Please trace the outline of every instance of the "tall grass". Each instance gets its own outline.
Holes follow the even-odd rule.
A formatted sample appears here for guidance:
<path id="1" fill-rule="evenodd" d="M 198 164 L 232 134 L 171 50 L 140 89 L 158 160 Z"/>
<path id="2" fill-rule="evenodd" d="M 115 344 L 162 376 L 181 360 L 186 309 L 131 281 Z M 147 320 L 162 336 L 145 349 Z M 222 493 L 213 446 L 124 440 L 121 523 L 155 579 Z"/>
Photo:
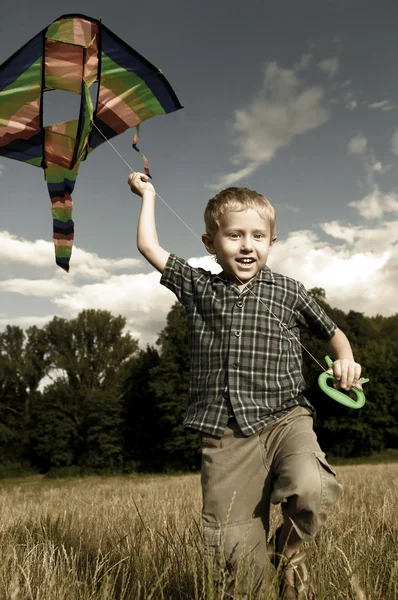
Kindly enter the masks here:
<path id="1" fill-rule="evenodd" d="M 200 520 L 201 501 L 199 475 L 155 476 L 92 477 L 64 480 L 48 480 L 38 477 L 0 481 L 0 600 L 220 600 L 224 597 L 222 588 L 216 592 L 204 569 Z M 338 475 L 345 487 L 345 494 L 321 533 L 311 545 L 315 549 L 309 559 L 309 567 L 320 599 L 392 600 L 398 597 L 398 464 L 338 466 Z M 277 599 L 277 588 L 273 569 L 270 565 L 264 599 Z M 279 509 L 272 508 L 272 523 L 275 527 L 280 519 Z"/>

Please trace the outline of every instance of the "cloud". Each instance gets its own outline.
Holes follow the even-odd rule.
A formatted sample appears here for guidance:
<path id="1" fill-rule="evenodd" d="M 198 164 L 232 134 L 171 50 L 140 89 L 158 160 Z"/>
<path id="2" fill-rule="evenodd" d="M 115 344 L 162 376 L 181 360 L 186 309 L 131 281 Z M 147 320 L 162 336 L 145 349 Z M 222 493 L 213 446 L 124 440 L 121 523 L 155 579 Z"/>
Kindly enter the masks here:
<path id="1" fill-rule="evenodd" d="M 296 71 L 303 70 L 307 69 L 310 65 L 314 56 L 310 53 L 306 53 L 308 54 L 305 54 L 301 57 L 299 62 L 294 67 Z"/>
<path id="2" fill-rule="evenodd" d="M 324 287 L 329 303 L 345 311 L 357 310 L 368 315 L 382 314 L 389 315 L 396 313 L 396 299 L 398 292 L 398 245 L 397 241 L 398 221 L 382 221 L 376 226 L 369 226 L 342 224 L 336 220 L 321 224 L 321 231 L 331 238 L 332 242 L 322 239 L 315 231 L 305 230 L 292 232 L 285 240 L 277 241 L 271 253 L 270 265 L 273 270 L 302 281 L 307 288 Z M 154 271 L 149 273 L 113 275 L 100 282 L 93 282 L 80 286 L 71 284 L 69 288 L 53 287 L 54 296 L 50 296 L 51 302 L 57 307 L 53 314 L 61 314 L 67 318 L 74 318 L 81 310 L 89 308 L 108 310 L 116 315 L 121 314 L 126 318 L 128 330 L 143 348 L 147 343 L 154 344 L 165 325 L 167 315 L 176 297 L 160 283 L 160 274 Z M 37 281 L 20 279 L 2 283 L 2 289 L 30 296 L 41 288 Z M 24 326 L 34 325 L 42 326 L 52 318 L 52 314 L 42 317 L 22 316 L 10 318 L 3 314 L 0 318 L 0 325 L 13 324 Z M 221 269 L 211 256 L 190 258 L 191 265 L 215 272 Z M 378 194 L 379 215 L 397 209 L 397 198 L 391 203 L 392 194 Z M 367 205 L 366 198 L 352 205 L 365 217 L 375 209 Z M 46 280 L 40 291 L 48 293 L 53 285 L 58 285 L 58 281 Z"/>
<path id="3" fill-rule="evenodd" d="M 356 100 L 352 100 L 348 102 L 347 101 L 346 108 L 349 110 L 354 110 L 357 106 L 357 102 Z"/>
<path id="4" fill-rule="evenodd" d="M 40 240 L 30 241 L 13 235 L 6 231 L 0 231 L 0 264 L 4 263 L 9 266 L 16 265 L 25 265 L 38 268 L 49 267 L 53 267 L 54 263 L 54 247 L 51 241 Z M 114 259 L 106 259 L 100 258 L 97 254 L 88 252 L 78 247 L 74 247 L 72 252 L 71 269 L 69 276 L 59 270 L 60 273 L 67 277 L 79 277 L 94 278 L 106 277 L 110 271 L 129 268 L 134 268 L 141 264 L 141 260 L 132 258 Z"/>
<path id="5" fill-rule="evenodd" d="M 256 96 L 244 107 L 235 111 L 232 127 L 234 135 L 234 143 L 239 149 L 238 153 L 232 158 L 231 162 L 241 167 L 234 172 L 220 176 L 218 182 L 209 186 L 214 189 L 231 185 L 253 173 L 260 166 L 270 162 L 278 150 L 289 145 L 296 136 L 303 134 L 326 123 L 329 117 L 329 110 L 322 104 L 325 92 L 322 86 L 306 87 L 298 75 L 303 66 L 301 61 L 294 69 L 282 68 L 275 62 L 270 62 L 265 65 L 263 86 Z M 308 62 L 307 58 L 304 63 Z"/>
<path id="6" fill-rule="evenodd" d="M 351 154 L 362 154 L 366 148 L 367 146 L 367 139 L 361 134 L 357 134 L 357 135 L 353 137 L 350 141 L 348 145 L 348 153 Z"/>
<path id="7" fill-rule="evenodd" d="M 5 164 L 4 166 L 1 162 L 0 165 L 0 176 L 1 176 L 5 169 Z"/>
<path id="8" fill-rule="evenodd" d="M 348 228 L 335 221 L 323 224 L 322 228 L 325 232 L 341 242 L 338 247 L 322 240 L 312 231 L 299 231 L 291 233 L 286 240 L 276 243 L 272 251 L 270 265 L 272 269 L 299 280 L 309 289 L 313 287 L 321 287 L 325 289 L 328 302 L 333 306 L 345 311 L 354 310 L 373 316 L 381 314 L 388 316 L 396 313 L 396 298 L 398 291 L 398 246 L 396 242 L 397 221 L 387 230 L 384 223 L 376 229 Z M 380 248 L 377 244 L 377 237 L 383 240 Z M 369 243 L 369 237 L 373 237 L 373 244 Z"/>
<path id="9" fill-rule="evenodd" d="M 348 154 L 361 156 L 362 160 L 365 178 L 365 185 L 372 191 L 378 189 L 375 183 L 375 174 L 383 175 L 392 168 L 392 165 L 384 165 L 378 160 L 376 158 L 374 150 L 370 147 L 367 140 L 363 134 L 359 133 L 349 141 L 347 150 Z"/>
<path id="10" fill-rule="evenodd" d="M 374 185 L 373 188 L 365 197 L 358 201 L 351 202 L 349 206 L 355 207 L 363 218 L 370 220 L 371 219 L 379 219 L 383 217 L 388 213 L 398 213 L 398 194 L 393 192 L 387 193 L 382 193 L 377 185 Z"/>
<path id="11" fill-rule="evenodd" d="M 375 110 L 380 110 L 384 112 L 386 112 L 394 109 L 394 104 L 389 100 L 386 100 L 382 101 L 368 104 L 368 108 Z"/>
<path id="12" fill-rule="evenodd" d="M 350 91 L 344 95 L 344 97 L 343 101 L 346 109 L 350 110 L 354 110 L 357 106 L 358 104 L 356 100 L 354 92 Z"/>
<path id="13" fill-rule="evenodd" d="M 391 151 L 394 155 L 398 156 L 398 128 L 393 134 L 391 138 L 390 147 Z"/>
<path id="14" fill-rule="evenodd" d="M 33 326 L 42 327 L 56 315 L 52 314 L 51 315 L 41 316 L 20 316 L 14 317 L 0 316 L 0 327 L 6 327 L 7 325 L 11 325 L 18 326 L 22 328 Z"/>
<path id="15" fill-rule="evenodd" d="M 16 293 L 29 296 L 44 297 L 52 298 L 61 293 L 75 289 L 75 287 L 65 278 L 64 280 L 55 278 L 49 280 L 43 279 L 20 279 L 8 279 L 0 282 L 0 291 L 12 293 Z"/>
<path id="16" fill-rule="evenodd" d="M 337 57 L 332 57 L 334 58 L 325 59 L 319 62 L 319 66 L 329 77 L 333 77 L 338 73 L 339 69 L 339 58 Z"/>

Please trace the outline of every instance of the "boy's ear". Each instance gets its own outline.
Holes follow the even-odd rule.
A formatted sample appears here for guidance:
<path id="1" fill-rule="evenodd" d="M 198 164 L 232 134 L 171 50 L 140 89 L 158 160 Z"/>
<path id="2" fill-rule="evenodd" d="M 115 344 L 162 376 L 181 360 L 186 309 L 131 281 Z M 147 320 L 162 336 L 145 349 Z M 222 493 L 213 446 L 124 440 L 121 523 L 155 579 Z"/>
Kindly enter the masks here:
<path id="1" fill-rule="evenodd" d="M 215 251 L 213 246 L 211 237 L 207 234 L 203 234 L 202 237 L 202 241 L 205 246 L 207 251 L 211 254 L 215 254 Z"/>

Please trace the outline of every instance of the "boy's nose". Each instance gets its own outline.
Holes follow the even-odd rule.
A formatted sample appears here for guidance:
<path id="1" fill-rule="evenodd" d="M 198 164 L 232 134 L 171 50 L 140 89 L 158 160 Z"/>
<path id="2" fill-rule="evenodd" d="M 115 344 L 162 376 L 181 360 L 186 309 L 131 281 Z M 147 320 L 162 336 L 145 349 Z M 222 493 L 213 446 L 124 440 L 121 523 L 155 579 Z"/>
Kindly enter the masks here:
<path id="1" fill-rule="evenodd" d="M 242 241 L 242 251 L 248 253 L 246 252 L 251 252 L 253 249 L 252 245 L 252 241 L 250 237 L 248 238 L 244 238 Z"/>

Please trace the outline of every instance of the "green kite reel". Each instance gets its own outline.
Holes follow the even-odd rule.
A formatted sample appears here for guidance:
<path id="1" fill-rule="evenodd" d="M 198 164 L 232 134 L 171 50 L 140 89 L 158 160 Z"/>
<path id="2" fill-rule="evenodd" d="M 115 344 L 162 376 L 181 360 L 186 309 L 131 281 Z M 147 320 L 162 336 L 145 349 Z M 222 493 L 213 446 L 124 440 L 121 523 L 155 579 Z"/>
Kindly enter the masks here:
<path id="1" fill-rule="evenodd" d="M 356 399 L 352 399 L 341 391 L 328 385 L 327 380 L 331 379 L 335 382 L 339 381 L 329 372 L 326 371 L 318 376 L 318 383 L 323 392 L 329 396 L 334 400 L 350 408 L 358 409 L 364 406 L 366 399 L 363 391 L 353 386 L 349 390 L 355 394 Z M 328 367 L 331 368 L 333 364 L 332 359 L 326 355 L 325 360 Z M 363 384 L 368 382 L 369 378 L 359 378 L 359 383 Z"/>

